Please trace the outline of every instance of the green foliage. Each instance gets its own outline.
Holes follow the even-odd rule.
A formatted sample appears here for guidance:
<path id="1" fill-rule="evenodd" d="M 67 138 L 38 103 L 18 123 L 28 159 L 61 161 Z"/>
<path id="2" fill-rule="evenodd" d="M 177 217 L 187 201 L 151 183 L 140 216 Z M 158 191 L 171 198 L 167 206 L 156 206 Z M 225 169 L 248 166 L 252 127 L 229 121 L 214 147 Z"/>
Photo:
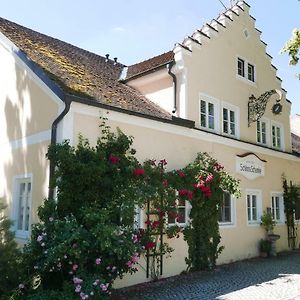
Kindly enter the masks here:
<path id="1" fill-rule="evenodd" d="M 234 194 L 238 197 L 240 196 L 239 186 L 239 182 L 229 175 L 220 164 L 206 153 L 199 153 L 195 161 L 182 170 L 184 175 L 176 182 L 180 197 L 191 202 L 190 223 L 184 230 L 184 238 L 187 242 L 189 247 L 187 261 L 188 269 L 193 270 L 211 269 L 215 267 L 216 261 L 223 247 L 219 247 L 220 239 L 218 220 L 219 212 L 219 207 L 223 198 L 222 196 L 224 191 Z"/>
<path id="2" fill-rule="evenodd" d="M 290 65 L 297 65 L 299 61 L 299 57 L 300 41 L 300 29 L 295 28 L 292 34 L 292 35 L 291 39 L 288 41 L 282 50 L 282 52 L 286 52 L 290 57 Z M 299 73 L 298 76 L 299 78 Z"/>
<path id="3" fill-rule="evenodd" d="M 283 182 L 284 198 L 284 206 L 286 217 L 286 222 L 288 229 L 288 241 L 289 247 L 293 248 L 294 249 L 296 245 L 295 244 L 295 230 L 296 232 L 295 223 L 295 216 L 296 210 L 300 211 L 300 186 L 295 184 L 290 183 L 290 185 L 287 184 L 287 180 L 283 174 L 282 178 Z"/>
<path id="4" fill-rule="evenodd" d="M 21 275 L 20 265 L 21 253 L 19 249 L 17 248 L 17 244 L 14 239 L 14 232 L 11 231 L 12 222 L 4 215 L 4 211 L 6 207 L 0 198 L 0 299 L 7 299 L 11 292 L 11 290 L 15 288 L 20 279 Z"/>
<path id="5" fill-rule="evenodd" d="M 269 240 L 265 239 L 261 239 L 259 243 L 259 251 L 262 252 L 267 253 L 269 255 L 271 251 L 271 242 Z"/>
<path id="6" fill-rule="evenodd" d="M 272 214 L 265 211 L 261 217 L 261 226 L 263 226 L 266 231 L 269 232 L 273 230 L 275 225 L 276 225 L 276 223 L 273 219 Z"/>

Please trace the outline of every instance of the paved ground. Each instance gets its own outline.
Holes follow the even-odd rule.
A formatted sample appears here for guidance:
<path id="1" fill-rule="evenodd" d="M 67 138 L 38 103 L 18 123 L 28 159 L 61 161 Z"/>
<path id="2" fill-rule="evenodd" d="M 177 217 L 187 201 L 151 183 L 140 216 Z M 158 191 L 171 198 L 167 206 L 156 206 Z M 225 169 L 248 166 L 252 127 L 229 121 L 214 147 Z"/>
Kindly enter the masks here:
<path id="1" fill-rule="evenodd" d="M 210 300 L 300 300 L 300 251 L 280 254 L 276 257 L 268 259 L 258 258 L 222 266 L 213 272 L 197 272 L 185 275 L 176 276 L 171 278 L 153 283 L 140 285 L 133 287 L 119 290 L 114 299 L 125 300 L 143 300 L 189 300 L 193 299 Z"/>

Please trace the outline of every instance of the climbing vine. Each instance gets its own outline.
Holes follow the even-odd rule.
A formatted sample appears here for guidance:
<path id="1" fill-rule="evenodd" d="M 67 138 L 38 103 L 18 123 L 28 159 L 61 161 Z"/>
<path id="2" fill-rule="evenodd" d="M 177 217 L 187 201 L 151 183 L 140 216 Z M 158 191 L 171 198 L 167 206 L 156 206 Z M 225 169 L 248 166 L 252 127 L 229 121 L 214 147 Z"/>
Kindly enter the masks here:
<path id="1" fill-rule="evenodd" d="M 188 255 L 186 262 L 189 270 L 197 270 L 210 269 L 215 267 L 218 256 L 223 249 L 223 246 L 219 246 L 221 237 L 220 237 L 218 220 L 219 214 L 219 210 L 223 200 L 223 194 L 225 191 L 235 195 L 236 197 L 240 197 L 239 185 L 239 181 L 230 176 L 218 162 L 206 153 L 199 153 L 194 162 L 190 164 L 182 170 L 183 175 L 175 184 L 177 185 L 179 197 L 186 200 L 191 203 L 190 220 L 189 225 L 183 230 L 184 238 L 188 244 Z"/>
<path id="2" fill-rule="evenodd" d="M 283 182 L 284 198 L 284 205 L 286 217 L 286 221 L 288 233 L 288 244 L 290 248 L 295 249 L 296 245 L 297 229 L 296 231 L 295 217 L 296 211 L 300 211 L 300 186 L 292 183 L 291 181 L 288 185 L 288 182 L 284 175 L 282 178 Z"/>
<path id="3" fill-rule="evenodd" d="M 238 181 L 231 177 L 218 162 L 206 153 L 199 153 L 194 162 L 179 170 L 166 171 L 167 162 L 165 158 L 158 161 L 148 160 L 142 164 L 135 158 L 135 151 L 132 147 L 133 138 L 126 135 L 119 129 L 114 133 L 103 119 L 101 126 L 101 134 L 95 146 L 91 146 L 87 140 L 80 136 L 78 146 L 72 147 L 67 140 L 61 144 L 50 146 L 47 156 L 55 166 L 55 172 L 50 186 L 57 189 L 57 199 L 47 199 L 38 211 L 40 223 L 33 225 L 31 239 L 25 247 L 23 256 L 24 274 L 28 274 L 29 279 L 19 282 L 14 294 L 24 299 L 46 299 L 51 290 L 54 298 L 75 299 L 102 299 L 109 298 L 113 283 L 117 277 L 121 278 L 127 273 L 137 272 L 140 259 L 143 255 L 147 262 L 147 275 L 153 279 L 159 278 L 163 271 L 163 258 L 171 254 L 173 250 L 169 245 L 166 238 L 178 237 L 182 231 L 188 246 L 188 256 L 186 260 L 189 270 L 209 269 L 215 266 L 217 257 L 223 248 L 220 244 L 218 216 L 224 190 L 239 197 Z M 142 209 L 146 214 L 137 222 L 137 213 Z M 186 211 L 182 212 L 183 205 Z"/>

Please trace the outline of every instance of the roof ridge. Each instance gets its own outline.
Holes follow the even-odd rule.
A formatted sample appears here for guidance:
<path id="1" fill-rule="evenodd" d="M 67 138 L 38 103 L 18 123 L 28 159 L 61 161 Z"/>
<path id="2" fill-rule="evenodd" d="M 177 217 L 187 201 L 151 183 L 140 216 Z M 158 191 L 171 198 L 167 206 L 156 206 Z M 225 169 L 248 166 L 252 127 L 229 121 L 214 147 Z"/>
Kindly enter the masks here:
<path id="1" fill-rule="evenodd" d="M 87 54 L 90 55 L 94 56 L 95 58 L 98 57 L 99 59 L 103 59 L 106 60 L 106 57 L 103 56 L 91 51 L 80 47 L 75 45 L 70 42 L 64 41 L 60 39 L 49 35 L 38 31 L 33 29 L 19 24 L 13 21 L 11 21 L 2 17 L 0 17 L 0 22 L 1 20 L 5 22 L 21 28 L 27 32 L 31 32 L 42 37 L 44 37 L 48 39 L 50 39 L 59 43 L 62 43 L 66 45 L 70 46 Z M 125 68 L 126 65 L 123 64 L 119 62 L 116 63 Z M 108 58 L 108 60 L 115 64 L 115 61 Z"/>
<path id="2" fill-rule="evenodd" d="M 133 67 L 140 64 L 147 62 L 153 59 L 155 59 L 164 55 L 166 55 L 172 52 L 172 50 L 169 50 L 169 51 L 156 55 L 144 60 L 128 66 L 129 67 Z"/>
<path id="3" fill-rule="evenodd" d="M 58 39 L 36 31 L 0 17 L 0 32 L 17 47 L 26 59 L 34 63 L 38 69 L 44 72 L 49 80 L 57 84 L 66 95 L 68 94 L 83 97 L 87 102 L 102 104 L 112 107 L 121 108 L 129 112 L 138 112 L 146 115 L 158 117 L 166 119 L 171 119 L 171 115 L 153 103 L 138 91 L 131 87 L 118 81 L 121 72 L 124 65 L 107 59 L 94 53 Z M 32 69 L 33 73 L 36 70 Z"/>

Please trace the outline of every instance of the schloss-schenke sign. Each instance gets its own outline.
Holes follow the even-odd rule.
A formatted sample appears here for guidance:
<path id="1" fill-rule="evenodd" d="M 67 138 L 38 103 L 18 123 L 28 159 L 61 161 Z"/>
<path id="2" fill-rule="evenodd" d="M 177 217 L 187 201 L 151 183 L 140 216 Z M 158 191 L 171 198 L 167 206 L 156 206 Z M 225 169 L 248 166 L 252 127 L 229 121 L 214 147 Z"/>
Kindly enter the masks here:
<path id="1" fill-rule="evenodd" d="M 258 178 L 256 177 L 264 176 L 265 172 L 265 165 L 266 161 L 261 159 L 256 155 L 253 153 L 248 153 L 241 155 L 237 155 L 236 160 L 236 172 L 241 174 L 248 179 L 252 180 Z"/>

